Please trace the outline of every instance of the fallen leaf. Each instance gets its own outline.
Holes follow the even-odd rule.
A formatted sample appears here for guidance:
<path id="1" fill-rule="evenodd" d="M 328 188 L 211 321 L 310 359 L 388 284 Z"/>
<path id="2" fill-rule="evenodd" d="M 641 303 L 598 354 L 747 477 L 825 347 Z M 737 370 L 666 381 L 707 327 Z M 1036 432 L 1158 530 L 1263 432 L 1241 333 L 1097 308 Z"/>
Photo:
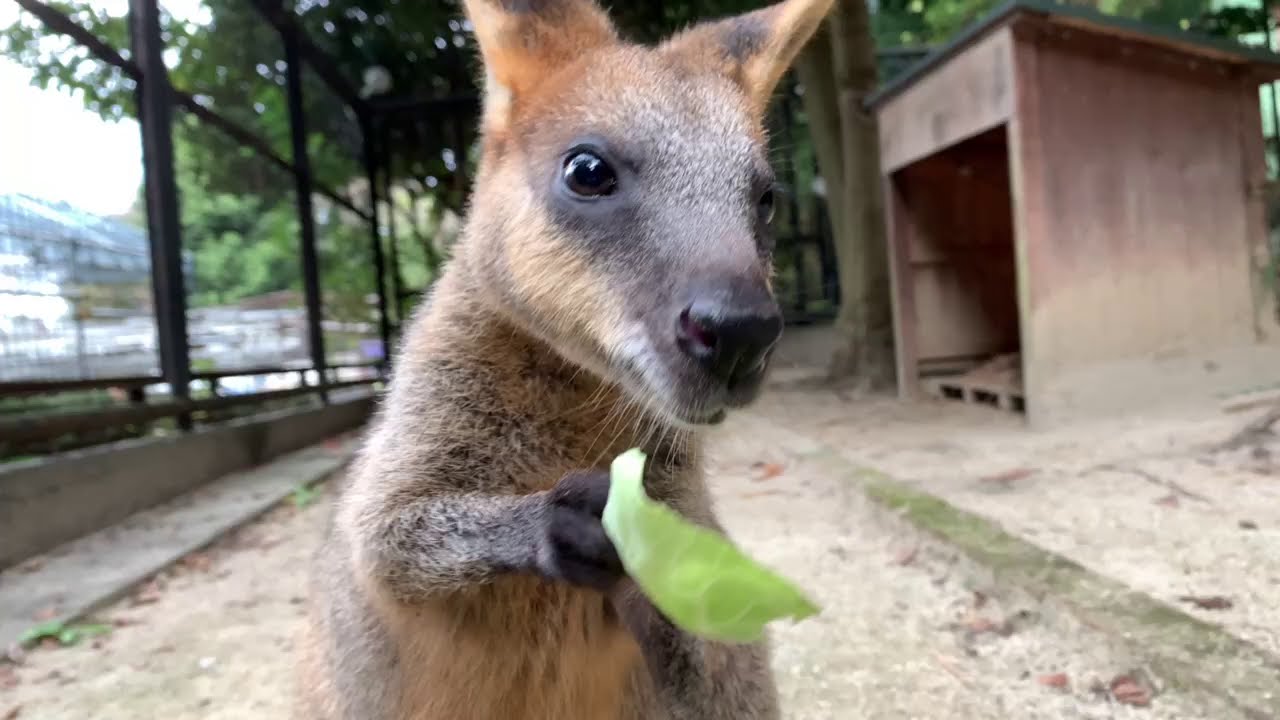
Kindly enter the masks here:
<path id="1" fill-rule="evenodd" d="M 1065 689 L 1069 687 L 1070 683 L 1068 675 L 1062 672 L 1050 674 L 1041 675 L 1037 678 L 1037 682 L 1043 686 L 1058 689 Z"/>
<path id="2" fill-rule="evenodd" d="M 1192 604 L 1201 609 L 1210 610 L 1223 610 L 1232 608 L 1234 604 L 1229 598 L 1222 596 L 1198 596 L 1186 595 L 1176 598 L 1181 602 Z"/>
<path id="3" fill-rule="evenodd" d="M 898 552 L 894 557 L 893 564 L 899 566 L 907 566 L 912 564 L 915 560 L 918 554 L 919 548 L 917 545 Z"/>
<path id="4" fill-rule="evenodd" d="M 159 583 L 155 581 L 151 581 L 140 588 L 132 597 L 131 604 L 135 606 L 151 604 L 159 601 L 164 595 Z"/>
<path id="5" fill-rule="evenodd" d="M 1239 521 L 1239 528 L 1246 530 L 1258 530 L 1259 528 L 1258 524 L 1251 520 L 1246 520 Z"/>
<path id="6" fill-rule="evenodd" d="M 3 720 L 16 720 L 20 715 L 22 711 L 22 705 L 18 705 L 13 707 L 2 716 Z"/>
<path id="7" fill-rule="evenodd" d="M 1170 494 L 1159 498 L 1154 501 L 1155 504 L 1163 507 L 1174 508 L 1180 507 L 1180 501 L 1177 495 L 1172 493 Z"/>
<path id="8" fill-rule="evenodd" d="M 783 491 L 775 489 L 769 489 L 742 493 L 738 496 L 742 498 L 747 499 L 768 496 L 778 496 L 788 494 Z"/>
<path id="9" fill-rule="evenodd" d="M 38 622 L 44 622 L 54 619 L 57 615 L 57 608 L 50 606 L 39 609 L 33 616 L 33 619 Z"/>
<path id="10" fill-rule="evenodd" d="M 1152 697 L 1151 691 L 1129 675 L 1118 675 L 1111 682 L 1109 687 L 1113 698 L 1120 703 L 1138 707 L 1145 707 L 1150 704 Z"/>
<path id="11" fill-rule="evenodd" d="M 781 464 L 775 463 L 761 463 L 758 468 L 759 473 L 753 480 L 758 482 L 768 480 L 778 477 L 783 473 L 785 468 Z"/>
<path id="12" fill-rule="evenodd" d="M 976 634 L 981 634 L 994 632 L 999 628 L 999 624 L 989 618 L 982 616 L 975 616 L 966 623 L 966 629 L 970 632 Z"/>
<path id="13" fill-rule="evenodd" d="M 979 478 L 980 482 L 1008 485 L 1018 480 L 1024 479 L 1036 474 L 1037 470 L 1032 468 L 1020 467 Z"/>
<path id="14" fill-rule="evenodd" d="M 198 572 L 206 573 L 212 568 L 212 559 L 208 553 L 196 552 L 183 557 L 180 562 L 187 569 Z"/>

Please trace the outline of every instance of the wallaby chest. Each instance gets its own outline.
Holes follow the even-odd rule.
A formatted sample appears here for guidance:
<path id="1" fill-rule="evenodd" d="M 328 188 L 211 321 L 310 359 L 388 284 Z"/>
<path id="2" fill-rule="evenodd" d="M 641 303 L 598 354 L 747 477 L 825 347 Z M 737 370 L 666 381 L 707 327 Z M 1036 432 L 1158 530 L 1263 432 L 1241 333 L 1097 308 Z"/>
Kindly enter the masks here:
<path id="1" fill-rule="evenodd" d="M 397 717 L 419 720 L 462 720 L 516 717 L 530 720 L 584 718 L 607 720 L 622 716 L 627 686 L 640 666 L 639 648 L 618 622 L 601 594 L 558 586 L 535 578 L 516 577 L 415 605 L 401 605 L 390 620 L 402 690 Z"/>

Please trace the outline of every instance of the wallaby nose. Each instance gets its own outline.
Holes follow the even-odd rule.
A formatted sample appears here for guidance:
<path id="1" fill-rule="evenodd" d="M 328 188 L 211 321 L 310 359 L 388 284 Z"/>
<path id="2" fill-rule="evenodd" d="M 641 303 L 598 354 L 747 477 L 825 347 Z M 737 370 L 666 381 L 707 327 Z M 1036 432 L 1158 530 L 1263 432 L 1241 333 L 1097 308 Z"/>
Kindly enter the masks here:
<path id="1" fill-rule="evenodd" d="M 782 333 L 783 321 L 777 305 L 772 302 L 737 307 L 711 300 L 697 300 L 679 314 L 676 333 L 678 343 L 684 352 L 696 360 L 714 376 L 733 389 L 745 380 L 750 380 L 759 376 L 769 352 Z"/>

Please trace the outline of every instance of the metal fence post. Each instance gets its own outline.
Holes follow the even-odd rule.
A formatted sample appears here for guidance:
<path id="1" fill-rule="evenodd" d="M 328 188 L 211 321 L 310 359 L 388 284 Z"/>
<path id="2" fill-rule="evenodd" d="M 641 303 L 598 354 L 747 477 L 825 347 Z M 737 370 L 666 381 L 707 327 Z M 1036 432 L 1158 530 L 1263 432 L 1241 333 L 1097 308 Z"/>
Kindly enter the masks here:
<path id="1" fill-rule="evenodd" d="M 285 54 L 287 95 L 292 145 L 296 200 L 300 231 L 302 269 L 307 316 L 308 335 L 311 363 L 317 374 L 319 396 L 324 403 L 328 403 L 325 343 L 322 328 L 323 315 L 312 200 L 312 179 L 308 152 L 302 89 L 302 69 L 299 57 L 297 30 L 291 25 L 281 31 Z"/>
<path id="2" fill-rule="evenodd" d="M 161 36 L 157 0 L 130 0 L 130 31 L 133 54 L 141 72 L 137 93 L 144 162 L 144 178 L 151 259 L 151 272 L 162 373 L 176 402 L 188 400 L 191 375 L 178 195 L 174 173 L 172 135 L 172 90 L 162 56 L 164 48 Z M 192 427 L 191 414 L 184 413 L 178 416 L 178 424 L 185 431 Z"/>
<path id="3" fill-rule="evenodd" d="M 379 314 L 379 329 L 383 352 L 381 367 L 385 370 L 390 361 L 391 345 L 391 336 L 387 302 L 385 270 L 381 236 L 378 219 L 378 173 L 373 120 L 369 112 L 360 113 L 360 126 L 362 137 L 362 146 L 369 191 L 372 257 L 375 269 L 375 280 Z"/>
<path id="4" fill-rule="evenodd" d="M 387 259 L 390 266 L 390 295 L 392 299 L 397 329 L 404 325 L 403 299 L 403 283 L 401 278 L 398 248 L 395 199 L 393 188 L 393 168 L 392 164 L 390 128 L 385 124 L 381 133 L 381 151 L 382 177 L 385 200 L 387 208 L 388 249 L 389 253 Z"/>

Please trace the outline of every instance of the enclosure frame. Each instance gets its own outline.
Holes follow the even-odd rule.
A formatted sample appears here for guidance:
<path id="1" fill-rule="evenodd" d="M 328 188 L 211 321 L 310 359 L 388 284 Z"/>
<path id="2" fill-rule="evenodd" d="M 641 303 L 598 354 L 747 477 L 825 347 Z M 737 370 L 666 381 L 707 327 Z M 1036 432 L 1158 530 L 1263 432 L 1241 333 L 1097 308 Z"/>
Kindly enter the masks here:
<path id="1" fill-rule="evenodd" d="M 984 401 L 1024 412 L 1032 426 L 1216 396 L 1280 381 L 1280 332 L 1275 295 L 1266 289 L 1271 268 L 1265 219 L 1266 173 L 1258 85 L 1280 78 L 1280 56 L 1218 39 L 1163 31 L 1075 6 L 1017 0 L 1003 6 L 867 99 L 867 106 L 877 116 L 887 222 L 899 394 L 906 399 L 949 389 L 970 401 L 975 387 Z M 911 191 L 909 176 L 980 137 L 1003 133 L 1006 157 L 999 171 L 1007 174 L 1018 359 L 994 388 L 939 385 L 921 376 L 949 370 L 919 346 L 942 321 L 919 308 L 920 251 L 931 240 L 919 203 L 923 195 L 933 202 L 966 186 L 954 181 Z M 992 346 L 988 359 L 1008 350 Z M 960 312 L 934 299 L 943 312 Z"/>

